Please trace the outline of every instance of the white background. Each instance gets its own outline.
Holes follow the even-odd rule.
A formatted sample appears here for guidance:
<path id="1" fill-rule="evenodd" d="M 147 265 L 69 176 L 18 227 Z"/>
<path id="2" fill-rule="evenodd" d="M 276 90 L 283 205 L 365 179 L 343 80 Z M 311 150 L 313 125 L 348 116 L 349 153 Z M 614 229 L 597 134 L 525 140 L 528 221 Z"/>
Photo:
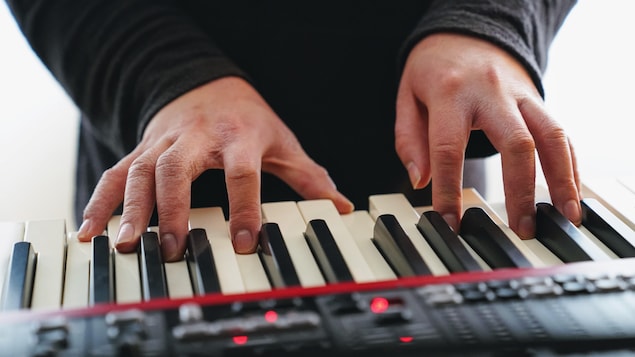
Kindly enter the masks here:
<path id="1" fill-rule="evenodd" d="M 633 39 L 635 32 L 635 2 L 627 0 L 581 0 L 572 12 L 552 45 L 549 66 L 545 77 L 546 99 L 550 111 L 564 126 L 575 145 L 582 177 L 635 175 L 635 165 L 633 140 L 635 92 L 635 44 Z M 74 166 L 78 111 L 29 48 L 10 15 L 5 2 L 1 2 L 0 13 L 0 220 L 19 221 L 34 219 L 65 218 L 71 223 Z M 491 184 L 495 192 L 499 189 L 500 180 L 497 157 L 488 161 L 491 172 Z"/>

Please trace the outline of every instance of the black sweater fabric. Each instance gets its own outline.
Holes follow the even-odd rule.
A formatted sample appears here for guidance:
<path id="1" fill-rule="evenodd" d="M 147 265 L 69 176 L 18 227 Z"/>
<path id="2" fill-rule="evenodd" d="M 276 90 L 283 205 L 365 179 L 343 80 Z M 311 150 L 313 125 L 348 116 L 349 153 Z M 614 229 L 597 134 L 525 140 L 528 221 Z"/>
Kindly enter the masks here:
<path id="1" fill-rule="evenodd" d="M 439 32 L 463 33 L 488 40 L 507 50 L 525 66 L 542 94 L 541 75 L 546 66 L 548 47 L 575 1 L 564 0 L 449 0 L 433 1 L 411 0 L 266 1 L 248 0 L 7 0 L 9 6 L 34 51 L 59 81 L 82 112 L 77 171 L 77 209 L 81 211 L 101 174 L 136 146 L 147 123 L 159 109 L 180 95 L 211 80 L 225 76 L 239 76 L 249 80 L 295 134 L 309 155 L 328 170 L 341 191 L 360 208 L 366 208 L 368 196 L 375 193 L 404 192 L 417 201 L 394 149 L 395 100 L 401 68 L 412 46 L 427 35 Z M 192 206 L 227 205 L 222 171 L 208 171 L 193 184 Z M 299 199 L 288 187 L 275 178 L 263 175 L 263 201 Z M 495 151 L 481 132 L 474 132 L 467 153 L 468 157 L 485 156 Z"/>

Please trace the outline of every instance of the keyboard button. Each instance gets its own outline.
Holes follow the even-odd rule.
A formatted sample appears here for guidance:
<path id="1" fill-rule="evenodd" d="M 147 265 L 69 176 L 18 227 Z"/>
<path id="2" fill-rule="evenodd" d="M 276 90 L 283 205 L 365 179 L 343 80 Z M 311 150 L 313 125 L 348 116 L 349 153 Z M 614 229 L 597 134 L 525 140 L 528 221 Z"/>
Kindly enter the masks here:
<path id="1" fill-rule="evenodd" d="M 276 223 L 264 223 L 260 231 L 259 242 L 260 247 L 259 255 L 264 267 L 271 282 L 274 287 L 280 288 L 300 285 L 300 281 L 286 246 L 279 227 Z"/>
<path id="2" fill-rule="evenodd" d="M 214 293 L 221 293 L 221 288 L 211 248 L 205 230 L 200 228 L 191 229 L 188 235 L 186 258 L 189 270 L 189 274 L 193 283 L 193 289 L 196 295 L 202 295 Z"/>
<path id="3" fill-rule="evenodd" d="M 169 296 L 159 241 L 158 236 L 156 232 L 145 232 L 141 235 L 140 254 L 139 252 L 142 290 L 144 301 L 160 298 L 166 298 Z"/>
<path id="4" fill-rule="evenodd" d="M 33 246 L 33 250 L 38 253 L 37 264 L 33 286 L 33 291 L 31 299 L 31 309 L 57 309 L 61 307 L 63 292 L 64 273 L 66 262 L 66 242 L 67 238 L 65 224 L 65 220 L 46 220 L 44 221 L 33 221 L 27 222 L 25 233 L 25 241 L 31 242 Z"/>
<path id="5" fill-rule="evenodd" d="M 306 227 L 306 223 L 296 203 L 288 201 L 284 202 L 265 203 L 262 205 L 263 221 L 267 223 L 275 223 L 278 225 L 301 284 L 304 287 L 324 286 L 326 283 L 323 276 L 306 240 L 304 234 Z"/>
<path id="6" fill-rule="evenodd" d="M 190 228 L 200 228 L 204 229 L 209 240 L 221 287 L 223 294 L 231 294 L 244 293 L 246 288 L 241 271 L 236 256 L 223 212 L 221 207 L 212 207 L 210 208 L 200 208 L 192 209 L 190 213 Z"/>
<path id="7" fill-rule="evenodd" d="M 523 254 L 508 238 L 504 233 L 481 208 L 473 207 L 467 209 L 464 213 L 461 223 L 460 234 L 467 243 L 484 259 L 487 264 L 493 268 L 504 268 L 508 267 L 521 268 L 528 268 L 533 266 L 531 264 Z"/>
<path id="8" fill-rule="evenodd" d="M 547 247 L 562 260 L 567 263 L 571 262 L 592 260 L 599 261 L 609 260 L 610 258 L 595 245 L 567 219 L 554 208 L 551 204 L 545 203 L 537 203 L 537 228 L 536 237 Z"/>
<path id="9" fill-rule="evenodd" d="M 27 242 L 18 242 L 14 244 L 9 264 L 8 274 L 2 294 L 2 311 L 9 311 L 27 308 L 30 306 L 32 289 L 33 289 L 36 259 L 36 254 L 31 243 Z"/>
<path id="10" fill-rule="evenodd" d="M 378 216 L 374 231 L 374 240 L 398 274 L 402 277 L 431 275 L 431 272 L 424 260 L 416 251 L 411 241 L 402 228 L 394 215 L 388 214 Z"/>
<path id="11" fill-rule="evenodd" d="M 20 222 L 0 222 L 0 290 L 2 289 L 9 267 L 9 262 L 11 257 L 13 246 L 15 243 L 23 240 L 24 232 L 24 223 Z"/>
<path id="12" fill-rule="evenodd" d="M 324 200 L 311 200 L 298 202 L 298 207 L 307 225 L 312 220 L 321 220 L 325 221 L 332 235 L 337 247 L 353 277 L 356 282 L 368 282 L 377 280 L 360 250 L 347 228 L 332 201 L 323 199 Z"/>
<path id="13" fill-rule="evenodd" d="M 331 283 L 355 281 L 354 280 L 350 270 L 345 261 L 329 228 L 324 220 L 315 219 L 309 222 L 305 234 L 308 242 L 318 263 L 320 266 L 326 280 Z"/>
<path id="14" fill-rule="evenodd" d="M 419 220 L 419 214 L 403 194 L 387 194 L 385 195 L 373 195 L 369 197 L 369 208 L 371 216 L 376 219 L 383 214 L 389 214 L 394 215 L 402 228 L 411 241 L 416 251 L 426 263 L 432 274 L 436 276 L 449 274 L 448 270 L 419 231 L 416 225 Z"/>
<path id="15" fill-rule="evenodd" d="M 417 224 L 419 230 L 439 257 L 444 263 L 451 273 L 470 271 L 482 271 L 484 270 L 466 248 L 458 237 L 438 212 L 434 211 L 427 211 L 422 214 Z"/>
<path id="16" fill-rule="evenodd" d="M 622 258 L 631 257 L 635 257 L 635 232 L 617 217 L 613 214 L 597 200 L 589 198 L 581 201 L 583 213 L 583 219 L 582 224 L 601 241 L 616 254 Z"/>
<path id="17" fill-rule="evenodd" d="M 92 237 L 92 257 L 90 265 L 90 282 L 89 301 L 91 305 L 114 302 L 115 295 L 114 286 L 113 264 L 111 252 L 111 245 L 108 236 L 102 235 Z"/>
<path id="18" fill-rule="evenodd" d="M 122 253 L 114 249 L 114 268 L 116 276 L 115 284 L 116 300 L 119 303 L 136 303 L 142 301 L 142 295 L 139 265 L 139 257 L 137 252 L 129 253 Z M 121 216 L 114 216 L 109 220 L 107 231 L 111 244 L 115 244 L 119 229 Z"/>
<path id="19" fill-rule="evenodd" d="M 342 215 L 341 218 L 357 245 L 364 258 L 368 263 L 369 267 L 378 281 L 395 280 L 396 276 L 394 272 L 374 243 L 373 236 L 374 227 L 375 223 L 370 215 L 365 211 L 355 211 L 349 214 Z"/>
<path id="20" fill-rule="evenodd" d="M 67 253 L 64 286 L 64 292 L 62 306 L 64 308 L 71 308 L 84 307 L 88 306 L 89 296 L 90 266 L 92 251 L 92 244 L 89 242 L 80 242 L 77 238 L 77 233 L 75 232 L 70 234 L 67 240 Z"/>

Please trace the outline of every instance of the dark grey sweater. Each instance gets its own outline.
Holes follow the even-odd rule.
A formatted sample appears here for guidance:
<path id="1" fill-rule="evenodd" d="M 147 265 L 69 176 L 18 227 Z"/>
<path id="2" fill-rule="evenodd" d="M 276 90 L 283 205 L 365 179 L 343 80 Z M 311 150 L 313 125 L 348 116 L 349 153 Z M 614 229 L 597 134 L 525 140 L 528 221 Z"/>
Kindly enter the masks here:
<path id="1" fill-rule="evenodd" d="M 309 155 L 328 169 L 338 188 L 360 208 L 366 208 L 368 194 L 402 191 L 418 202 L 409 185 L 406 172 L 395 153 L 393 132 L 395 99 L 401 67 L 411 47 L 424 36 L 437 32 L 458 32 L 486 39 L 506 49 L 525 65 L 542 94 L 541 75 L 547 61 L 547 48 L 575 1 L 560 0 L 471 0 L 449 1 L 394 0 L 282 1 L 235 0 L 229 1 L 195 0 L 8 0 L 8 4 L 33 49 L 63 86 L 83 113 L 77 169 L 77 199 L 78 217 L 101 173 L 135 147 L 148 120 L 167 103 L 187 91 L 218 77 L 237 74 L 249 80 L 296 135 Z M 194 183 L 192 206 L 227 205 L 222 172 L 209 171 Z M 264 175 L 263 180 L 263 202 L 300 198 L 277 179 Z M 495 152 L 481 132 L 474 132 L 467 156 L 484 156 Z"/>

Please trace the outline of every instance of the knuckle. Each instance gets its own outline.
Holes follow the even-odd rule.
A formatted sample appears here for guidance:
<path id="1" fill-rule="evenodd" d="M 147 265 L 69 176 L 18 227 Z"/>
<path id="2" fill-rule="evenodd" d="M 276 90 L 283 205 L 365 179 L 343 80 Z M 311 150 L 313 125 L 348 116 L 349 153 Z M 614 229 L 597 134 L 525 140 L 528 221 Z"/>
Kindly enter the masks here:
<path id="1" fill-rule="evenodd" d="M 157 173 L 164 174 L 168 176 L 172 176 L 178 173 L 183 171 L 186 167 L 184 158 L 182 154 L 176 150 L 170 150 L 161 154 L 157 160 L 155 170 Z"/>
<path id="2" fill-rule="evenodd" d="M 507 136 L 508 138 L 507 143 L 504 150 L 510 153 L 519 155 L 528 154 L 534 155 L 533 154 L 536 148 L 535 142 L 532 136 L 528 133 L 522 130 L 517 130 L 512 132 Z"/>
<path id="3" fill-rule="evenodd" d="M 446 143 L 440 143 L 434 146 L 431 150 L 432 156 L 436 158 L 438 164 L 442 165 L 447 164 L 451 164 L 462 161 L 464 156 L 463 147 L 460 143 L 448 142 Z"/>
<path id="4" fill-rule="evenodd" d="M 233 164 L 231 169 L 226 174 L 228 180 L 237 181 L 253 182 L 259 179 L 260 173 L 251 163 L 246 161 L 238 162 Z"/>
<path id="5" fill-rule="evenodd" d="M 451 93 L 456 93 L 464 86 L 466 78 L 462 70 L 456 69 L 450 69 L 443 72 L 437 79 L 437 87 L 441 92 L 443 94 L 447 95 Z"/>
<path id="6" fill-rule="evenodd" d="M 155 162 L 146 157 L 142 155 L 135 159 L 130 166 L 128 173 L 128 178 L 133 179 L 141 177 L 153 176 L 155 171 Z"/>

